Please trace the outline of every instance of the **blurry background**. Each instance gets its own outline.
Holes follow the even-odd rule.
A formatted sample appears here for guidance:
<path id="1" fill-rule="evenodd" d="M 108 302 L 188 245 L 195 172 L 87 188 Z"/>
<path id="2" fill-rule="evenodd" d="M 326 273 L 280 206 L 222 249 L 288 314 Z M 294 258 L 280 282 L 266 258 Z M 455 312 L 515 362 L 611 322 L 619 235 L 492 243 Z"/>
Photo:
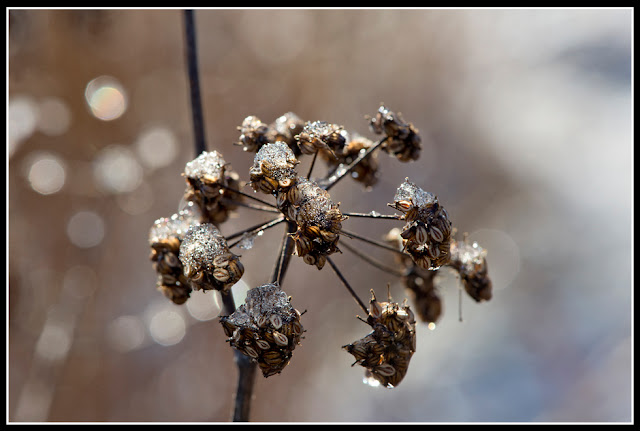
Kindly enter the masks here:
<path id="1" fill-rule="evenodd" d="M 343 211 L 393 213 L 386 205 L 405 177 L 438 196 L 458 229 L 487 249 L 495 297 L 480 305 L 463 295 L 460 323 L 456 279 L 449 279 L 441 289 L 445 310 L 435 330 L 418 325 L 418 346 L 405 379 L 396 389 L 372 388 L 362 383 L 363 371 L 341 347 L 365 335 L 370 329 L 354 317 L 361 311 L 328 266 L 321 272 L 294 257 L 283 286 L 296 308 L 304 311 L 305 338 L 282 374 L 265 379 L 258 373 L 251 416 L 252 421 L 369 422 L 632 421 L 632 160 L 631 9 L 437 10 L 197 10 L 196 17 L 202 91 L 208 148 L 218 150 L 245 181 L 254 156 L 231 144 L 238 139 L 237 127 L 248 114 L 269 123 L 289 110 L 306 120 L 330 121 L 374 139 L 363 116 L 374 114 L 382 101 L 420 129 L 424 147 L 420 161 L 403 164 L 381 153 L 380 182 L 369 192 L 348 177 L 331 191 Z M 181 10 L 8 10 L 8 295 L 8 421 L 228 421 L 237 379 L 233 356 L 217 318 L 215 294 L 195 295 L 183 306 L 173 305 L 155 289 L 155 275 L 149 260 L 148 232 L 155 219 L 175 214 L 185 187 L 181 172 L 194 155 Z M 407 296 L 399 280 L 368 265 L 346 250 L 333 259 L 364 300 L 372 287 L 384 299 L 387 281 L 398 303 Z M 268 282 L 283 229 L 270 229 L 242 254 L 246 273 L 234 290 L 241 301 L 244 289 Z M 347 228 L 377 239 L 399 223 L 387 220 L 350 219 Z M 220 228 L 226 235 L 271 218 L 268 214 L 242 209 Z M 393 256 L 362 243 L 350 243 L 390 263 Z"/>

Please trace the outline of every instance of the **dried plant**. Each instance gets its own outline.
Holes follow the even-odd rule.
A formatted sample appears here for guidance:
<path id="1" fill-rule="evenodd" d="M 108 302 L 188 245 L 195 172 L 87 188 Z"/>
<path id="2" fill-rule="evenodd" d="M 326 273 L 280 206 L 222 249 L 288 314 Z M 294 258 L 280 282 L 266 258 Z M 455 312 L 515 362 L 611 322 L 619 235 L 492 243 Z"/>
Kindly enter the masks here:
<path id="1" fill-rule="evenodd" d="M 243 151 L 255 153 L 253 165 L 248 168 L 248 181 L 242 181 L 243 174 L 234 173 L 218 151 L 206 151 L 200 108 L 192 12 L 186 11 L 187 48 L 196 141 L 196 158 L 185 166 L 183 175 L 186 187 L 183 199 L 188 205 L 177 214 L 156 220 L 150 231 L 151 260 L 158 276 L 157 289 L 176 304 L 185 304 L 193 290 L 219 290 L 223 302 L 220 323 L 231 347 L 235 350 L 239 376 L 233 420 L 248 421 L 253 378 L 256 366 L 268 377 L 284 372 L 302 338 L 304 330 L 300 312 L 294 308 L 295 300 L 280 289 L 290 258 L 297 256 L 313 270 L 331 268 L 367 317 L 363 320 L 373 331 L 358 340 L 342 347 L 356 359 L 353 365 L 364 366 L 366 378 L 388 388 L 398 386 L 409 371 L 409 362 L 416 349 L 416 320 L 407 300 L 401 305 L 393 301 L 389 290 L 387 302 L 379 302 L 372 289 L 369 307 L 360 298 L 330 257 L 343 248 L 403 280 L 421 322 L 433 323 L 440 318 L 441 306 L 435 275 L 445 265 L 458 272 L 464 290 L 477 302 L 491 299 L 491 282 L 488 277 L 484 250 L 479 245 L 453 239 L 455 230 L 447 212 L 436 196 L 405 179 L 388 204 L 398 214 L 356 213 L 345 211 L 331 197 L 329 190 L 347 176 L 367 188 L 375 187 L 378 175 L 378 152 L 382 151 L 402 162 L 419 160 L 422 140 L 417 128 L 383 104 L 373 116 L 364 117 L 371 132 L 380 138 L 375 142 L 340 125 L 318 120 L 304 121 L 290 111 L 268 124 L 252 114 L 239 123 L 237 144 Z M 231 288 L 243 275 L 246 265 L 232 251 L 241 241 L 280 224 L 287 226 L 270 282 L 249 290 L 245 303 L 236 309 Z M 228 218 L 230 211 L 258 210 L 276 214 L 273 220 L 224 237 L 217 227 Z M 373 239 L 344 229 L 350 217 L 397 220 L 398 224 L 385 238 Z M 393 268 L 377 261 L 357 248 L 340 242 L 341 235 L 362 241 L 392 252 L 399 265 Z M 317 161 L 324 162 L 328 168 L 326 177 L 312 178 L 313 168 Z M 310 170 L 302 175 L 298 169 L 302 157 L 311 157 Z"/>

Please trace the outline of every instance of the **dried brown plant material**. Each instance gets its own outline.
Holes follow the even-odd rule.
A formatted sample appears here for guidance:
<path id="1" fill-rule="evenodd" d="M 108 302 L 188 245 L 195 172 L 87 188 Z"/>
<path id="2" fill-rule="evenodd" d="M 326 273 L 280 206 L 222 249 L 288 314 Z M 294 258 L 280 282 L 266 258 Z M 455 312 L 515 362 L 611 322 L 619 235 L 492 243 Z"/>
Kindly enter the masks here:
<path id="1" fill-rule="evenodd" d="M 346 141 L 344 127 L 323 121 L 315 121 L 313 122 L 306 122 L 301 132 L 297 135 L 298 145 L 302 154 L 314 154 L 319 150 L 328 149 L 332 151 L 343 147 Z"/>
<path id="2" fill-rule="evenodd" d="M 487 301 L 491 299 L 492 295 L 492 282 L 488 275 L 488 271 L 486 259 L 487 251 L 474 242 L 470 245 L 466 240 L 458 241 L 453 240 L 451 246 L 451 261 L 449 265 L 457 271 L 460 276 L 461 281 L 466 292 L 477 302 Z"/>
<path id="3" fill-rule="evenodd" d="M 256 152 L 264 145 L 270 142 L 268 137 L 270 130 L 269 126 L 261 121 L 257 116 L 250 115 L 246 117 L 238 128 L 240 132 L 239 141 L 235 144 L 242 146 L 244 151 L 251 152 Z"/>
<path id="4" fill-rule="evenodd" d="M 356 360 L 353 365 L 357 364 L 366 368 L 365 375 L 371 382 L 376 382 L 385 387 L 391 388 L 397 386 L 406 375 L 411 357 L 416 349 L 415 318 L 409 306 L 405 304 L 401 306 L 393 301 L 388 296 L 388 302 L 378 302 L 372 289 L 371 292 L 370 308 L 367 323 L 374 329 L 371 333 L 353 343 L 343 346 Z"/>
<path id="5" fill-rule="evenodd" d="M 403 241 L 403 248 L 420 268 L 434 270 L 448 263 L 450 258 L 450 251 L 452 224 L 447 212 L 434 195 L 409 182 L 407 178 L 398 188 L 394 197 L 394 202 L 388 205 L 403 213 L 402 219 L 406 221 L 401 234 Z"/>
<path id="6" fill-rule="evenodd" d="M 183 274 L 183 267 L 179 258 L 180 246 L 185 235 L 189 228 L 200 223 L 200 213 L 193 203 L 189 203 L 185 209 L 174 215 L 156 220 L 150 230 L 149 235 L 149 242 L 151 249 L 150 259 L 158 276 L 156 288 L 176 304 L 183 304 L 189 297 L 192 289 L 187 279 Z"/>
<path id="7" fill-rule="evenodd" d="M 442 301 L 437 289 L 435 279 L 439 270 L 430 270 L 421 268 L 416 265 L 410 255 L 406 254 L 404 255 L 396 254 L 396 262 L 403 271 L 402 282 L 409 294 L 414 305 L 418 318 L 425 323 L 436 323 L 442 315 Z M 403 246 L 403 240 L 400 229 L 394 227 L 386 234 L 385 239 L 390 245 L 402 250 Z"/>
<path id="8" fill-rule="evenodd" d="M 382 104 L 374 117 L 367 117 L 371 130 L 377 134 L 384 134 L 387 138 L 385 143 L 383 144 L 382 149 L 399 160 L 405 162 L 418 159 L 421 151 L 421 139 L 418 129 L 414 127 L 411 123 L 405 122 L 400 113 L 396 113 L 390 110 Z"/>
<path id="9" fill-rule="evenodd" d="M 250 184 L 255 192 L 259 191 L 268 194 L 275 194 L 280 188 L 288 188 L 294 181 L 297 176 L 295 169 L 298 161 L 293 152 L 286 143 L 282 141 L 273 143 L 269 143 L 262 146 L 254 158 L 254 163 L 250 170 Z"/>
<path id="10" fill-rule="evenodd" d="M 201 210 L 204 221 L 215 223 L 223 223 L 232 211 L 238 207 L 232 201 L 242 201 L 242 196 L 231 190 L 239 190 L 239 177 L 224 160 L 221 154 L 216 151 L 208 152 L 204 151 L 195 159 L 187 163 L 183 172 L 187 185 L 184 196 L 185 200 L 194 202 Z"/>
<path id="11" fill-rule="evenodd" d="M 363 136 L 353 133 L 350 134 L 345 134 L 346 138 L 346 143 L 341 146 L 335 146 L 330 149 L 321 150 L 319 154 L 326 163 L 329 169 L 329 177 L 342 165 L 349 165 L 373 146 L 374 142 Z M 370 188 L 378 182 L 378 171 L 379 165 L 377 153 L 372 153 L 356 165 L 351 172 L 351 177 L 356 181 L 362 183 L 365 187 Z"/>
<path id="12" fill-rule="evenodd" d="M 228 290 L 241 278 L 244 272 L 244 268 L 240 261 L 238 256 L 230 252 L 226 241 L 218 229 L 210 222 L 191 227 L 187 232 L 181 244 L 179 258 L 182 263 L 184 276 L 188 278 L 193 288 L 197 290 Z"/>
<path id="13" fill-rule="evenodd" d="M 274 142 L 281 141 L 286 143 L 292 150 L 297 158 L 301 153 L 298 146 L 296 137 L 302 132 L 305 122 L 296 114 L 292 112 L 286 112 L 269 125 L 269 129 L 268 136 L 269 142 Z"/>
<path id="14" fill-rule="evenodd" d="M 331 199 L 329 193 L 314 182 L 299 176 L 290 187 L 279 191 L 277 195 L 277 202 L 279 208 L 288 220 L 297 224 L 297 230 L 293 237 L 295 243 L 297 255 L 303 258 L 304 262 L 310 265 L 314 265 L 321 270 L 326 262 L 327 256 L 338 251 L 337 245 L 343 221 L 348 218 L 339 211 L 339 204 L 335 204 Z"/>
<path id="15" fill-rule="evenodd" d="M 291 304 L 290 299 L 277 283 L 270 283 L 249 290 L 245 301 L 232 315 L 220 317 L 220 321 L 231 346 L 256 361 L 264 376 L 268 377 L 281 372 L 290 361 L 294 349 L 300 342 L 304 329 L 300 322 L 300 314 Z"/>

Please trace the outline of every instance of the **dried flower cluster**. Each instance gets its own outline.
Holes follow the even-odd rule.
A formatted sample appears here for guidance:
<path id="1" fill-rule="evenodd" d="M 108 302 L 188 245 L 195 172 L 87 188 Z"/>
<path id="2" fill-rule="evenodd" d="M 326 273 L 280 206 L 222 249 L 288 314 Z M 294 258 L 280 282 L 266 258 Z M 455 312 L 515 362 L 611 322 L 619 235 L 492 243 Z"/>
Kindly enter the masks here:
<path id="1" fill-rule="evenodd" d="M 226 295 L 244 274 L 244 265 L 231 250 L 236 244 L 229 245 L 218 226 L 227 220 L 231 212 L 242 206 L 258 209 L 245 203 L 246 198 L 264 201 L 241 190 L 247 185 L 255 194 L 274 198 L 273 208 L 260 207 L 271 212 L 281 212 L 274 222 L 287 221 L 288 239 L 293 245 L 290 249 L 283 246 L 277 256 L 296 254 L 307 264 L 322 270 L 328 261 L 368 316 L 366 321 L 373 331 L 359 340 L 343 346 L 366 371 L 367 378 L 385 387 L 395 387 L 403 380 L 416 347 L 416 322 L 410 306 L 393 302 L 389 293 L 387 302 L 379 302 L 372 291 L 368 309 L 357 297 L 331 259 L 332 254 L 342 252 L 338 247 L 344 223 L 349 217 L 331 197 L 328 189 L 346 175 L 368 188 L 378 181 L 378 148 L 404 163 L 418 159 L 421 149 L 421 140 L 417 129 L 397 114 L 382 105 L 375 116 L 366 118 L 373 133 L 384 136 L 377 143 L 335 124 L 322 121 L 305 122 L 292 112 L 285 113 L 270 124 L 263 123 L 257 116 L 247 116 L 238 128 L 240 135 L 235 144 L 255 154 L 247 182 L 243 184 L 217 151 L 204 152 L 186 165 L 183 175 L 187 186 L 183 197 L 187 207 L 173 216 L 156 220 L 149 233 L 150 257 L 158 277 L 157 288 L 175 304 L 184 304 L 193 290 L 217 290 Z M 400 216 L 377 216 L 404 222 L 404 226 L 391 231 L 386 239 L 398 249 L 398 262 L 403 271 L 402 277 L 422 322 L 435 322 L 441 315 L 442 305 L 436 289 L 435 277 L 440 267 L 447 266 L 457 271 L 467 293 L 477 301 L 488 300 L 491 296 L 491 282 L 487 274 L 486 252 L 478 246 L 452 240 L 452 223 L 447 212 L 435 196 L 405 179 L 396 192 L 391 207 L 400 212 Z M 279 279 L 249 290 L 245 302 L 232 313 L 221 316 L 220 322 L 231 346 L 257 363 L 265 377 L 279 374 L 289 362 L 304 330 L 300 321 L 301 314 L 291 306 L 291 300 L 280 288 Z M 326 177 L 314 180 L 297 172 L 301 157 L 313 157 L 311 168 L 318 158 L 327 165 Z M 239 232 L 232 237 L 250 234 L 256 229 Z"/>
<path id="2" fill-rule="evenodd" d="M 377 113 L 374 117 L 369 117 L 370 127 L 374 133 L 386 135 L 386 139 L 382 149 L 386 152 L 404 162 L 418 159 L 421 151 L 421 139 L 418 130 L 410 123 L 405 122 L 400 113 L 396 113 L 381 105 Z"/>
<path id="3" fill-rule="evenodd" d="M 342 347 L 355 357 L 356 361 L 353 365 L 357 364 L 366 368 L 365 376 L 374 380 L 386 387 L 394 387 L 398 385 L 406 374 L 412 356 L 416 349 L 415 319 L 413 313 L 408 305 L 400 306 L 389 298 L 387 302 L 378 302 L 372 289 L 369 313 L 366 322 L 374 329 L 371 333 L 353 343 Z"/>
<path id="4" fill-rule="evenodd" d="M 222 316 L 220 320 L 224 330 L 232 347 L 255 360 L 265 377 L 280 373 L 290 360 L 294 349 L 299 343 L 304 330 L 300 322 L 301 313 L 291 305 L 290 300 L 277 283 L 270 283 L 249 290 L 245 303 L 229 316 Z"/>
<path id="5" fill-rule="evenodd" d="M 452 224 L 447 212 L 439 203 L 435 196 L 405 179 L 404 183 L 397 189 L 393 202 L 390 206 L 404 213 L 402 217 L 406 222 L 401 234 L 403 241 L 404 250 L 410 255 L 418 266 L 424 269 L 436 269 L 449 262 L 450 256 L 450 239 Z"/>

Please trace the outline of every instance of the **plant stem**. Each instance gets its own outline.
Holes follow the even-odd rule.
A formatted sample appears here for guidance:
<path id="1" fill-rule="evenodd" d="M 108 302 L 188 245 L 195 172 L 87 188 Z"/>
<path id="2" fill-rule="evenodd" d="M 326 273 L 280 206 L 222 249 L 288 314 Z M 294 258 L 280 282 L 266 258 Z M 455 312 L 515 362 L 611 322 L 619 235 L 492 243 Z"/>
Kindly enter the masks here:
<path id="1" fill-rule="evenodd" d="M 193 128 L 196 157 L 206 150 L 206 146 L 200 89 L 197 56 L 197 49 L 195 23 L 194 10 L 184 10 L 184 19 L 186 50 L 186 56 L 188 72 Z"/>
<path id="2" fill-rule="evenodd" d="M 331 258 L 327 257 L 328 262 L 336 274 L 342 282 L 352 296 L 365 313 L 368 314 L 369 310 L 359 297 L 357 295 L 348 282 L 344 277 L 335 264 Z"/>
<path id="3" fill-rule="evenodd" d="M 276 282 L 281 286 L 293 252 L 294 243 L 291 237 L 291 234 L 296 232 L 297 228 L 297 223 L 288 221 L 287 224 L 287 229 L 283 236 L 279 254 L 274 269 L 272 277 L 272 282 Z"/>
<path id="4" fill-rule="evenodd" d="M 343 247 L 363 260 L 378 269 L 389 274 L 400 277 L 407 275 L 406 271 L 400 271 L 391 267 L 387 266 L 373 258 L 344 242 L 342 242 L 340 246 Z"/>
<path id="5" fill-rule="evenodd" d="M 282 216 L 273 220 L 253 226 L 225 237 L 228 240 L 233 239 L 248 233 L 256 233 L 262 230 L 265 230 L 278 224 L 286 220 Z M 231 248 L 238 244 L 242 239 L 239 240 L 227 246 Z"/>
<path id="6" fill-rule="evenodd" d="M 324 188 L 328 191 L 331 188 L 336 184 L 349 173 L 363 160 L 380 147 L 387 139 L 386 137 L 377 142 L 364 153 L 350 163 L 345 169 L 343 165 L 341 165 L 336 169 L 339 170 L 342 166 L 343 168 L 338 175 L 331 175 L 328 182 Z"/>
<path id="7" fill-rule="evenodd" d="M 402 216 L 396 215 L 385 215 L 374 213 L 375 212 L 369 213 L 354 213 L 342 212 L 343 215 L 351 217 L 371 218 L 380 219 L 384 219 L 401 220 Z"/>
<path id="8" fill-rule="evenodd" d="M 403 251 L 397 249 L 380 242 L 370 239 L 348 231 L 341 230 L 341 233 L 350 238 L 354 238 L 368 243 L 376 246 L 393 252 L 398 254 L 405 255 Z"/>

